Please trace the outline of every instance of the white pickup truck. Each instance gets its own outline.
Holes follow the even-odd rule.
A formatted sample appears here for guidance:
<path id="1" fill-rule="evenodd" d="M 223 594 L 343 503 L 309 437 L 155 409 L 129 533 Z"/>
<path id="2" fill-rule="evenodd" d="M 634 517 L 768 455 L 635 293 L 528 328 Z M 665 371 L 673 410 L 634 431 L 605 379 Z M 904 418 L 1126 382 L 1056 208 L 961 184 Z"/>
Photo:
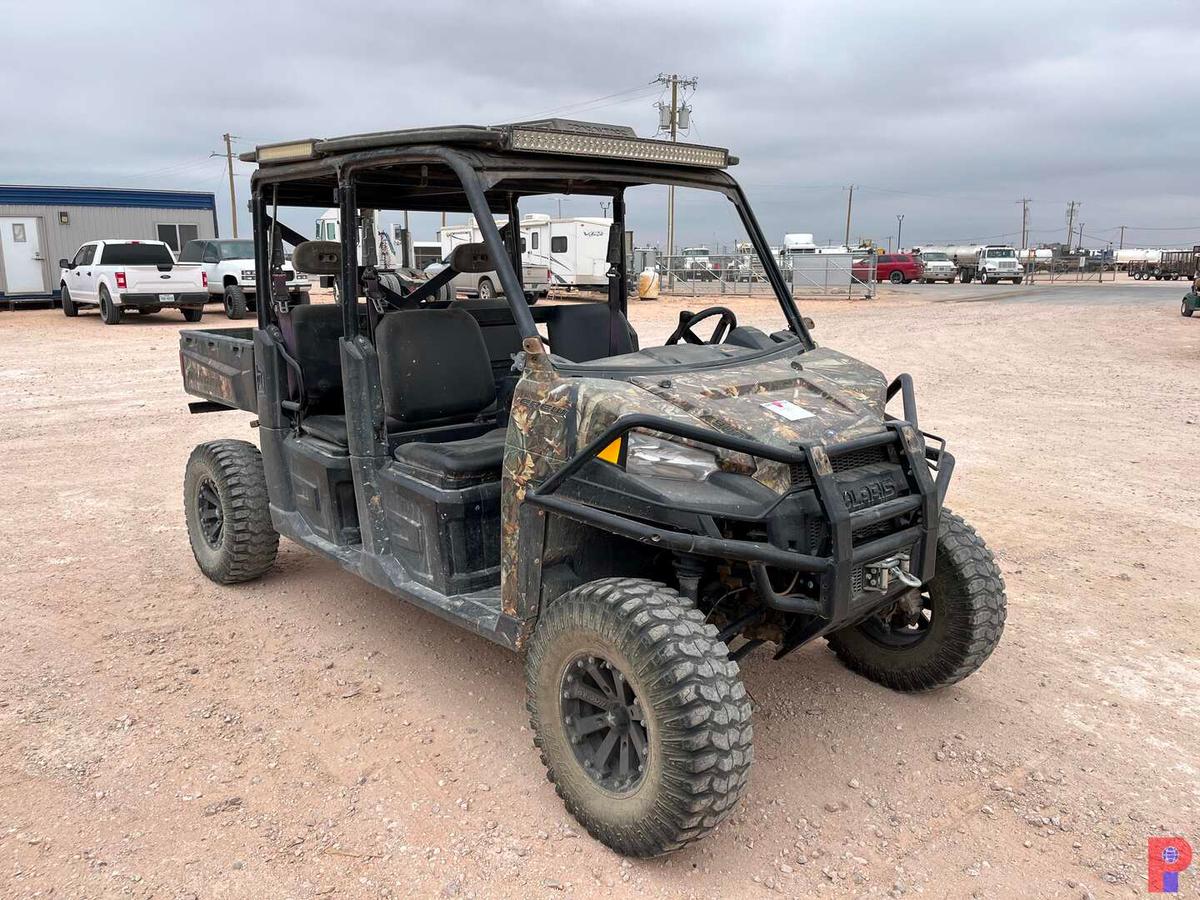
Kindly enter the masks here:
<path id="1" fill-rule="evenodd" d="M 120 324 L 124 310 L 133 309 L 142 314 L 155 313 L 166 307 L 180 309 L 186 321 L 197 322 L 201 320 L 208 293 L 207 279 L 199 265 L 176 262 L 168 245 L 160 241 L 144 240 L 100 240 L 83 244 L 72 259 L 60 259 L 60 286 L 62 310 L 67 317 L 75 317 L 82 306 L 98 306 L 104 323 L 110 325 Z"/>
<path id="2" fill-rule="evenodd" d="M 188 240 L 180 254 L 180 261 L 200 264 L 207 277 L 207 290 L 210 295 L 222 298 L 226 314 L 231 319 L 242 319 L 253 308 L 256 289 L 256 270 L 253 241 L 248 239 Z M 300 305 L 308 302 L 311 283 L 306 276 L 296 273 L 290 264 L 285 263 L 282 268 L 286 276 L 290 305 Z"/>

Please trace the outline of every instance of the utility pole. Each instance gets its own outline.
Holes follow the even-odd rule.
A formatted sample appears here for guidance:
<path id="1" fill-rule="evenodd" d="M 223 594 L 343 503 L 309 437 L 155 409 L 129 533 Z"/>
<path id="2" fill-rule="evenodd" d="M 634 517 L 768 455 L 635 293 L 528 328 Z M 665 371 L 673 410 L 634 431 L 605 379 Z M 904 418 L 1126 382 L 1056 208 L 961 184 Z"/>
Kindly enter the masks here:
<path id="1" fill-rule="evenodd" d="M 1125 231 L 1127 226 L 1123 225 L 1120 228 L 1120 234 L 1119 249 L 1123 249 Z"/>
<path id="2" fill-rule="evenodd" d="M 896 241 L 896 252 L 902 252 L 901 233 L 902 235 L 902 225 L 904 217 L 904 214 L 897 214 L 898 226 Z"/>
<path id="3" fill-rule="evenodd" d="M 852 183 L 848 188 L 848 198 L 846 220 L 845 236 L 844 243 L 848 250 L 850 246 L 851 215 L 854 187 Z"/>
<path id="4" fill-rule="evenodd" d="M 1077 249 L 1082 251 L 1083 232 L 1084 228 L 1084 224 L 1081 222 L 1079 227 L 1078 234 L 1078 238 Z"/>
<path id="5" fill-rule="evenodd" d="M 223 136 L 225 142 L 230 196 L 231 217 L 232 223 L 232 237 L 238 238 L 238 230 L 237 209 L 235 191 L 235 182 L 233 166 L 233 157 L 231 143 L 234 136 L 226 132 Z"/>
<path id="6" fill-rule="evenodd" d="M 679 96 L 680 88 L 696 88 L 697 78 L 693 76 L 683 77 L 677 74 L 660 74 L 653 83 L 660 83 L 669 86 L 671 90 L 670 107 L 665 109 L 660 103 L 660 131 L 668 131 L 671 142 L 676 142 L 681 123 L 681 113 L 683 116 L 682 127 L 686 128 L 690 109 L 686 104 L 680 107 Z M 668 267 L 670 258 L 674 255 L 675 233 L 674 205 L 675 191 L 674 185 L 668 185 L 667 235 L 667 247 Z"/>
<path id="7" fill-rule="evenodd" d="M 1066 246 L 1067 251 L 1070 252 L 1074 234 L 1074 222 L 1077 209 L 1080 204 L 1076 201 L 1070 201 L 1068 205 L 1067 241 Z"/>
<path id="8" fill-rule="evenodd" d="M 1022 217 L 1021 240 L 1020 249 L 1024 250 L 1028 249 L 1029 243 L 1029 204 L 1032 198 L 1022 198 L 1016 202 L 1021 204 L 1023 208 Z"/>

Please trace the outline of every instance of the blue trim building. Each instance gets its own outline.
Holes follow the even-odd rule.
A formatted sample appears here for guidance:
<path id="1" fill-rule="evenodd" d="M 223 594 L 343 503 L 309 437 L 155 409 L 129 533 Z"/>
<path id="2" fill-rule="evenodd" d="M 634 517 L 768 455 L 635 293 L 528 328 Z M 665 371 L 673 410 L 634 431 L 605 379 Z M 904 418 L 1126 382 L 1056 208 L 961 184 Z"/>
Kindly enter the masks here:
<path id="1" fill-rule="evenodd" d="M 188 240 L 219 237 L 215 200 L 213 193 L 60 186 L 0 185 L 0 303 L 11 307 L 15 301 L 45 301 L 59 295 L 59 260 L 73 257 L 80 245 L 89 241 L 103 239 L 163 240 L 177 250 Z"/>

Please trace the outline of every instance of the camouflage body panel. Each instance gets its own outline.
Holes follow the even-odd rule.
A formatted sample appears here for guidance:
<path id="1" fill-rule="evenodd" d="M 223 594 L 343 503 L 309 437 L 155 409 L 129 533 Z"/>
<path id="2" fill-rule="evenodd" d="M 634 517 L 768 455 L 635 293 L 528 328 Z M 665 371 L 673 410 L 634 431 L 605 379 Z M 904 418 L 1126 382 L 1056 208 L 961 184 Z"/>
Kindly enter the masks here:
<path id="1" fill-rule="evenodd" d="M 765 361 L 656 375 L 630 370 L 627 377 L 578 377 L 560 374 L 544 352 L 530 353 L 513 398 L 504 459 L 502 490 L 501 580 L 503 613 L 524 618 L 536 609 L 537 597 L 525 597 L 518 573 L 521 552 L 520 513 L 528 487 L 540 484 L 589 442 L 622 417 L 637 413 L 650 414 L 791 450 L 803 442 L 823 446 L 880 431 L 885 401 L 886 381 L 880 372 L 846 355 L 822 348 L 800 354 Z M 754 478 L 781 492 L 791 485 L 786 465 L 759 459 Z M 778 400 L 790 401 L 806 415 L 792 422 L 763 405 Z M 743 468 L 734 458 L 728 468 Z"/>

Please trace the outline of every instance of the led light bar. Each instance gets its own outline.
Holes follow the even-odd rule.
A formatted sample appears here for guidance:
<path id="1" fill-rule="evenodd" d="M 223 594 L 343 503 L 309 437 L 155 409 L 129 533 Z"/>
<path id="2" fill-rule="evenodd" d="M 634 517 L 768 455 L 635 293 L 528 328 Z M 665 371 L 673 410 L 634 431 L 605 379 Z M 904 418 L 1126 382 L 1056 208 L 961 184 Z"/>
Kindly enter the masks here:
<path id="1" fill-rule="evenodd" d="M 277 163 L 312 159 L 316 156 L 314 139 L 278 144 L 262 145 L 256 148 L 256 158 L 259 163 Z"/>
<path id="2" fill-rule="evenodd" d="M 728 151 L 720 148 L 661 141 L 602 136 L 568 132 L 514 128 L 511 133 L 511 145 L 513 150 L 595 157 L 602 157 L 713 168 L 726 168 L 730 162 Z"/>

